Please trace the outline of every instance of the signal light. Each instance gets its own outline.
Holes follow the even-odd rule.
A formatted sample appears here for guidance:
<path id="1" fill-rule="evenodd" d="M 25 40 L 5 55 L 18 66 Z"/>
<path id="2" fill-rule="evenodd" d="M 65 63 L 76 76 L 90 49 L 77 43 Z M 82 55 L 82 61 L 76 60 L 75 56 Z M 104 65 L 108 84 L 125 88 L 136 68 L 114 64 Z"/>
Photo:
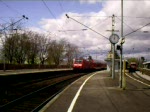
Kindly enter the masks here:
<path id="1" fill-rule="evenodd" d="M 120 45 L 117 45 L 117 50 L 121 50 L 122 49 Z"/>

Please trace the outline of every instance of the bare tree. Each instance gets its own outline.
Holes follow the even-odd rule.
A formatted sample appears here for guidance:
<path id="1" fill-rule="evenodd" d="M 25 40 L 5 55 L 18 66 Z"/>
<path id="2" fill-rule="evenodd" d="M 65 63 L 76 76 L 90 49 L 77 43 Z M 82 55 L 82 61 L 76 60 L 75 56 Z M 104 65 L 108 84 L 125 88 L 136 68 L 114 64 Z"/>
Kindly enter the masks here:
<path id="1" fill-rule="evenodd" d="M 39 42 L 38 46 L 39 54 L 40 64 L 41 62 L 42 66 L 47 58 L 48 54 L 48 50 L 51 43 L 50 40 L 51 42 L 50 38 L 49 38 L 44 35 L 40 35 L 42 36 L 39 36 L 38 44 Z"/>
<path id="2" fill-rule="evenodd" d="M 65 48 L 64 46 L 66 45 L 66 41 L 64 40 L 60 40 L 59 42 L 53 41 L 51 42 L 51 46 L 49 48 L 48 56 L 54 63 L 54 64 L 58 66 L 59 65 L 61 60 L 62 60 L 64 49 L 65 51 L 64 47 Z"/>
<path id="3" fill-rule="evenodd" d="M 40 38 L 38 34 L 34 32 L 27 32 L 27 35 L 29 39 L 28 39 L 26 48 L 28 52 L 27 53 L 26 55 L 27 61 L 29 64 L 35 64 L 37 59 L 39 50 L 38 51 L 38 46 L 39 42 L 38 44 L 39 37 Z"/>
<path id="4" fill-rule="evenodd" d="M 73 62 L 73 59 L 77 57 L 77 53 L 78 51 L 77 46 L 76 46 L 72 44 L 67 44 L 66 47 L 66 52 L 65 57 L 66 55 L 68 66 L 69 64 L 70 68 Z"/>
<path id="5" fill-rule="evenodd" d="M 20 34 L 16 33 L 14 38 L 16 38 L 16 40 L 15 45 L 16 43 L 15 50 L 15 57 L 14 57 L 16 62 L 19 64 L 24 64 L 25 60 L 26 62 L 26 57 L 28 50 L 27 48 L 28 44 L 29 37 L 25 34 Z"/>
<path id="6" fill-rule="evenodd" d="M 16 42 L 16 38 L 14 36 L 10 36 L 10 37 L 5 36 L 5 44 L 3 44 L 3 54 L 5 55 L 6 61 L 7 59 L 9 63 L 13 63 L 14 61 L 15 52 Z"/>
<path id="7" fill-rule="evenodd" d="M 10 63 L 16 62 L 15 61 L 15 56 L 17 44 L 18 39 L 16 34 L 14 34 L 14 29 L 18 29 L 19 28 L 20 30 L 21 26 L 22 28 L 21 23 L 15 23 L 15 21 L 11 19 L 10 22 L 9 26 L 8 24 L 3 25 L 3 31 L 2 29 L 3 35 L 4 38 L 1 38 L 2 40 L 3 47 L 2 52 L 6 60 Z M 10 27 L 7 27 L 8 26 Z"/>

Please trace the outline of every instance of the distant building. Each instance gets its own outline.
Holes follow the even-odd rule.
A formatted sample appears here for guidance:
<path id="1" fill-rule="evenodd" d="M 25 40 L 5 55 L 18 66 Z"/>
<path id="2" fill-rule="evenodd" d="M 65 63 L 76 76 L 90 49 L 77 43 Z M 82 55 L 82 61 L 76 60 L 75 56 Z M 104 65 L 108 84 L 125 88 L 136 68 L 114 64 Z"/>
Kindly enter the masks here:
<path id="1" fill-rule="evenodd" d="M 112 69 L 112 63 L 113 53 L 110 51 L 108 54 L 106 59 L 105 60 L 107 63 L 107 71 L 111 71 Z M 116 51 L 115 54 L 115 59 L 116 57 L 115 62 L 115 71 L 118 72 L 120 68 L 120 58 L 118 54 L 117 53 Z"/>
<path id="2" fill-rule="evenodd" d="M 148 69 L 150 69 L 150 61 L 145 62 L 143 64 L 143 68 Z"/>

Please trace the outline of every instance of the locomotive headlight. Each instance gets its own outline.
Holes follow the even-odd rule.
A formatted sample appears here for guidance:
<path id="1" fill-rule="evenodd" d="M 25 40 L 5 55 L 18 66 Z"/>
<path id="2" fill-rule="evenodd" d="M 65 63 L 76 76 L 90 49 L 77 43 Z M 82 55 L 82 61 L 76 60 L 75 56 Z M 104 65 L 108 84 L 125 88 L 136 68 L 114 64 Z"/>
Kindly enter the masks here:
<path id="1" fill-rule="evenodd" d="M 83 65 L 81 64 L 74 64 L 74 66 L 76 66 L 79 67 L 77 66 L 81 67 Z"/>
<path id="2" fill-rule="evenodd" d="M 81 67 L 82 65 L 83 64 L 79 64 L 77 65 Z"/>

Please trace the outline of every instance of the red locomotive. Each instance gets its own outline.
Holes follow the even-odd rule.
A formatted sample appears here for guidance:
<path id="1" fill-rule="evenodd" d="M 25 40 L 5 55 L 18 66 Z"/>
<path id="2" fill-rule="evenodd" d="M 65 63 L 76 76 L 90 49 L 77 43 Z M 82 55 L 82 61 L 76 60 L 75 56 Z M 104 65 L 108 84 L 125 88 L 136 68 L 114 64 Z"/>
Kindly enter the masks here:
<path id="1" fill-rule="evenodd" d="M 93 70 L 102 69 L 106 69 L 106 63 L 105 63 L 101 61 L 90 59 L 86 59 L 80 58 L 82 59 L 75 59 L 73 65 L 73 70 Z"/>
<path id="2" fill-rule="evenodd" d="M 131 73 L 136 71 L 137 69 L 137 63 L 136 62 L 132 62 L 130 63 L 129 72 Z"/>

